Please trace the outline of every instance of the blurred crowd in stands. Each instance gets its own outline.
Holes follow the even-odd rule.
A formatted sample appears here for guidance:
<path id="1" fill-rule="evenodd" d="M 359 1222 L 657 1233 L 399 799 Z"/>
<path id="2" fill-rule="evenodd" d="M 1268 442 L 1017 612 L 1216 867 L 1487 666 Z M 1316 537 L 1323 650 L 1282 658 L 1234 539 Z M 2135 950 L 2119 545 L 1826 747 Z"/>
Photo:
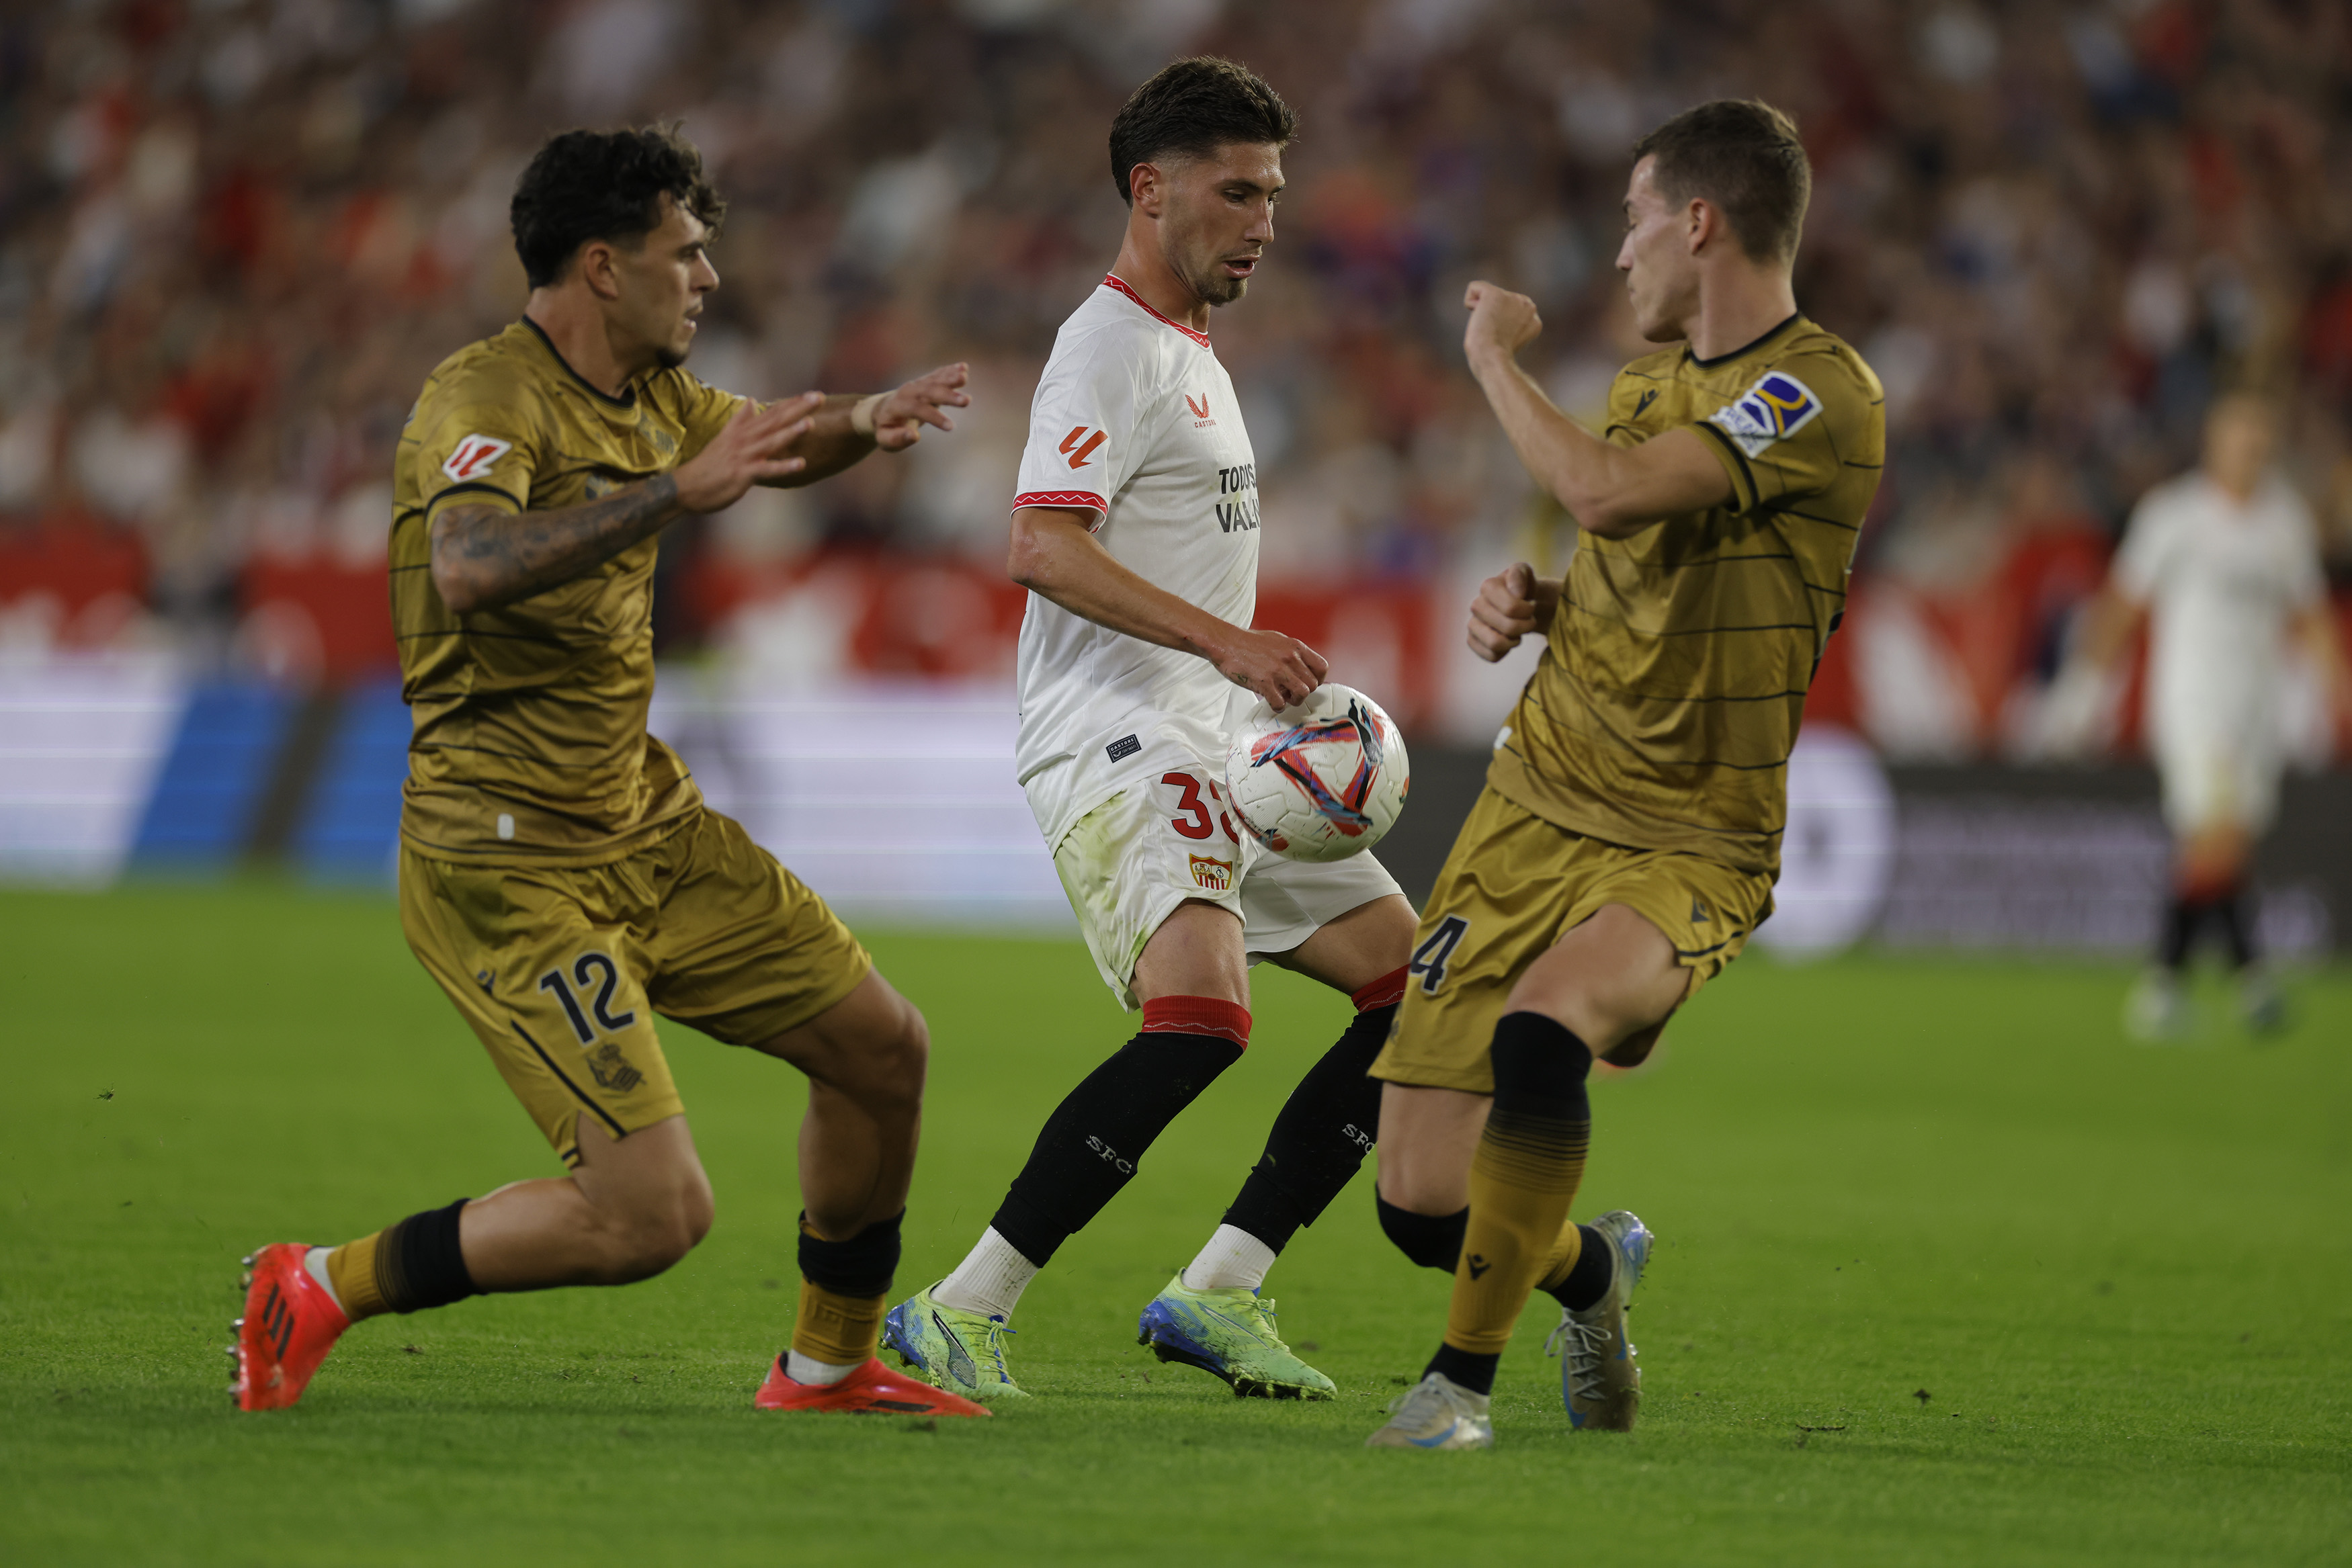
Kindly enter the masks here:
<path id="1" fill-rule="evenodd" d="M 1704 97 L 1762 95 L 1799 119 L 1817 171 L 1798 290 L 1808 312 L 1859 346 L 1886 382 L 1892 453 L 1854 601 L 1881 629 L 1841 659 L 1921 664 L 1916 752 L 1999 752 L 2141 491 L 2192 460 L 2200 413 L 2217 385 L 2252 381 L 2282 393 L 2292 473 L 2325 521 L 2340 585 L 2352 570 L 2352 9 L 2331 0 L 61 0 L 0 18 L 0 645 L 155 643 L 293 674 L 358 674 L 389 659 L 381 582 L 394 443 L 421 379 L 443 355 L 514 318 L 525 293 L 505 221 L 512 179 L 542 135 L 569 124 L 682 119 L 732 204 L 695 371 L 749 393 L 873 389 L 948 359 L 972 362 L 976 403 L 958 434 L 807 492 L 764 493 L 666 544 L 658 635 L 673 653 L 725 643 L 751 608 L 827 572 L 887 581 L 918 570 L 950 586 L 920 614 L 835 633 L 857 666 L 988 673 L 1018 612 L 997 571 L 1029 394 L 1054 333 L 1114 255 L 1121 220 L 1103 141 L 1128 89 L 1174 54 L 1213 49 L 1250 62 L 1302 112 L 1272 265 L 1212 334 L 1241 392 L 1262 476 L 1267 577 L 1325 596 L 1444 582 L 1531 548 L 1529 488 L 1460 363 L 1461 287 L 1482 274 L 1534 294 L 1548 323 L 1529 363 L 1571 413 L 1595 410 L 1633 341 L 1613 262 L 1629 143 L 1656 120 Z"/>

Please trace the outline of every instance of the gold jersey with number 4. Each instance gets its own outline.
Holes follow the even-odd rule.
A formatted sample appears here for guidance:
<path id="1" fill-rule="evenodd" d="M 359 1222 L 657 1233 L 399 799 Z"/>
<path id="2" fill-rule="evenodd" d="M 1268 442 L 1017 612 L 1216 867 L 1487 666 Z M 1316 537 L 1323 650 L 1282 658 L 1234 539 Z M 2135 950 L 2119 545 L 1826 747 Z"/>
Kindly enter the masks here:
<path id="1" fill-rule="evenodd" d="M 1883 392 L 1875 374 L 1843 340 L 1798 315 L 1744 350 L 1706 361 L 1676 347 L 1627 365 L 1612 388 L 1606 439 L 1629 447 L 1676 428 L 1694 429 L 1726 469 L 1733 496 L 1703 513 L 1667 518 L 1624 538 L 1581 537 L 1541 658 L 1496 747 L 1488 783 L 1527 811 L 1576 833 L 1620 845 L 1695 853 L 1742 871 L 1776 874 L 1785 804 L 1785 769 L 1813 673 L 1843 607 L 1852 558 L 1884 464 Z"/>
<path id="2" fill-rule="evenodd" d="M 1665 936 L 1686 977 L 1685 998 L 1733 960 L 1770 908 L 1785 809 L 1785 770 L 1812 675 L 1843 608 L 1851 558 L 1883 464 L 1882 392 L 1874 374 L 1845 343 L 1798 316 L 1738 352 L 1705 361 L 1678 348 L 1633 362 L 1613 385 L 1607 439 L 1629 446 L 1677 428 L 1694 429 L 1727 471 L 1733 495 L 1724 505 L 1613 538 L 1582 537 L 1539 663 L 1496 747 L 1486 781 L 1425 904 L 1398 1020 L 1370 1074 L 1393 1082 L 1491 1094 L 1490 1040 L 1520 975 L 1566 932 L 1611 904 L 1631 909 Z"/>
<path id="3" fill-rule="evenodd" d="M 414 732 L 400 832 L 410 848 L 438 860 L 509 865 L 597 865 L 616 860 L 675 830 L 699 804 L 700 795 L 677 755 L 645 728 L 655 680 L 650 606 L 657 539 L 648 538 L 570 581 L 493 611 L 452 613 L 430 581 L 430 528 L 441 509 L 462 504 L 517 514 L 572 507 L 689 461 L 746 402 L 673 368 L 641 375 L 615 399 L 580 378 L 527 319 L 449 357 L 428 378 L 398 445 L 390 549 L 393 616 Z"/>

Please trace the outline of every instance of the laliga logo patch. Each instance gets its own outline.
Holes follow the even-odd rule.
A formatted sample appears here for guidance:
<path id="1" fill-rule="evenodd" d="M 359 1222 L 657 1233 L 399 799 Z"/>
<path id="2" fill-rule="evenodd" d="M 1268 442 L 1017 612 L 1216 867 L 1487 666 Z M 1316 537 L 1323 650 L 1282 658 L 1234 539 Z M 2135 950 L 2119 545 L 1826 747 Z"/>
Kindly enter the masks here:
<path id="1" fill-rule="evenodd" d="M 479 478 L 502 456 L 511 449 L 512 443 L 476 433 L 463 438 L 442 465 L 443 472 L 454 481 L 464 482 Z"/>
<path id="2" fill-rule="evenodd" d="M 1081 425 L 1071 430 L 1060 443 L 1058 450 L 1069 458 L 1069 465 L 1074 469 L 1088 465 L 1091 456 L 1107 439 L 1107 432 L 1097 430 L 1089 434 L 1087 427 Z"/>
<path id="3" fill-rule="evenodd" d="M 1795 377 L 1778 371 L 1764 374 L 1749 391 L 1706 418 L 1728 434 L 1748 457 L 1759 457 L 1770 445 L 1793 434 L 1821 413 L 1821 400 Z"/>

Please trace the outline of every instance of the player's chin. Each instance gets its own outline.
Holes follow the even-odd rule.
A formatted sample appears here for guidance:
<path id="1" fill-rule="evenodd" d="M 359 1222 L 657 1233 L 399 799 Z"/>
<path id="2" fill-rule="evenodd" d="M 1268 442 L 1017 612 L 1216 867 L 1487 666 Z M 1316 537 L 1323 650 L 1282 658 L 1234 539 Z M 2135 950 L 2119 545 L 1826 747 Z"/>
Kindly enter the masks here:
<path id="1" fill-rule="evenodd" d="M 1211 276 L 1197 287 L 1200 297 L 1213 306 L 1223 306 L 1235 302 L 1245 295 L 1252 274 L 1248 271 L 1237 271 L 1229 264 L 1219 264 Z"/>

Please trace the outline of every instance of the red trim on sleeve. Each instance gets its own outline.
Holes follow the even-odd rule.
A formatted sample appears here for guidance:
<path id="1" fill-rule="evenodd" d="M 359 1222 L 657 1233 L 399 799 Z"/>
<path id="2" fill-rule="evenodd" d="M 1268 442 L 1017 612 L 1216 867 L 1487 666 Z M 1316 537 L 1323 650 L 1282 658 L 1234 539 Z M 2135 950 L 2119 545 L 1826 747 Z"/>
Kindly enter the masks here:
<path id="1" fill-rule="evenodd" d="M 1107 274 L 1103 285 L 1111 287 L 1124 295 L 1156 319 L 1175 329 L 1203 348 L 1211 346 L 1208 333 L 1188 328 L 1166 317 L 1153 308 L 1131 287 L 1114 274 Z"/>
<path id="2" fill-rule="evenodd" d="M 1399 967 L 1351 994 L 1351 999 L 1359 1012 L 1401 1004 L 1409 975 L 1409 966 Z"/>
<path id="3" fill-rule="evenodd" d="M 1193 996 L 1180 996 L 1157 998 L 1144 1002 L 1141 1033 L 1164 1032 L 1210 1036 L 1223 1039 L 1245 1050 L 1249 1042 L 1251 1015 L 1244 1006 L 1222 998 Z"/>
<path id="4" fill-rule="evenodd" d="M 1107 513 L 1107 503 L 1103 497 L 1088 492 L 1063 492 L 1050 491 L 1021 493 L 1013 499 L 1013 510 L 1018 510 L 1029 507 L 1042 507 L 1075 509 L 1091 509 Z"/>

